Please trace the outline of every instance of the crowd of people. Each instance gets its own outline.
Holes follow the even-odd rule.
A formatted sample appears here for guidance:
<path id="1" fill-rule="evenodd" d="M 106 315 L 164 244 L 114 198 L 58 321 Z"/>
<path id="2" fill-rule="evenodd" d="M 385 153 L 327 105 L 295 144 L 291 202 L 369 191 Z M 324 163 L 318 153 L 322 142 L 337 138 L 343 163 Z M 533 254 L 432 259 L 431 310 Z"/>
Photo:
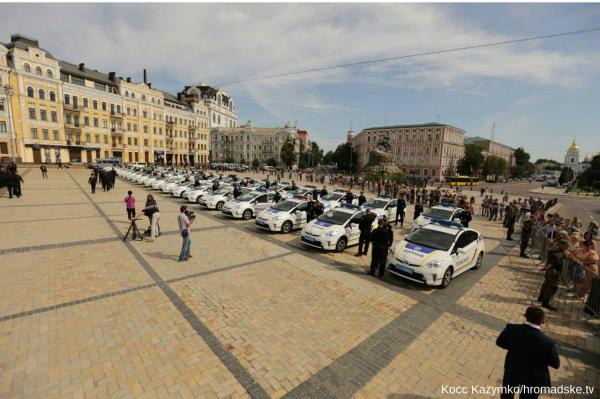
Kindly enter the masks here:
<path id="1" fill-rule="evenodd" d="M 0 188 L 6 187 L 9 195 L 9 198 L 13 199 L 13 196 L 20 198 L 22 195 L 21 184 L 25 182 L 22 177 L 18 171 L 17 164 L 13 162 L 6 162 L 2 161 L 0 164 Z"/>

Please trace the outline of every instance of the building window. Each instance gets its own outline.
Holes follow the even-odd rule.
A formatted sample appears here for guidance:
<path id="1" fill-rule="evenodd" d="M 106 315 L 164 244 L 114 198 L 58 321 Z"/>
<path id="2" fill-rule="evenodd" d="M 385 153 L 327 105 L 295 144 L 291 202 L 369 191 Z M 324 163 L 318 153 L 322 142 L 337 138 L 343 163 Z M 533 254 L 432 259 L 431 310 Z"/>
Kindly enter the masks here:
<path id="1" fill-rule="evenodd" d="M 84 126 L 89 126 L 89 118 L 88 116 L 84 116 Z"/>
<path id="2" fill-rule="evenodd" d="M 87 143 L 91 143 L 91 137 L 90 133 L 86 133 L 86 141 Z"/>
<path id="3" fill-rule="evenodd" d="M 88 108 L 88 100 L 87 98 L 83 98 L 82 100 L 83 102 L 83 106 L 84 108 Z"/>
<path id="4" fill-rule="evenodd" d="M 137 116 L 137 111 L 134 107 L 133 112 L 133 116 Z"/>
<path id="5" fill-rule="evenodd" d="M 27 96 L 31 98 L 34 98 L 34 89 L 31 87 L 27 87 Z"/>
<path id="6" fill-rule="evenodd" d="M 95 134 L 95 143 L 98 144 L 99 144 L 99 134 Z"/>
<path id="7" fill-rule="evenodd" d="M 37 128 L 32 128 L 31 131 L 31 137 L 34 139 L 38 139 L 38 135 Z"/>
<path id="8" fill-rule="evenodd" d="M 66 104 L 70 104 L 70 96 L 67 94 L 65 94 L 64 97 L 64 103 Z"/>
<path id="9" fill-rule="evenodd" d="M 104 144 L 108 144 L 108 136 L 106 135 L 103 136 L 104 140 Z"/>
<path id="10" fill-rule="evenodd" d="M 48 78 L 53 78 L 53 74 L 52 70 L 48 69 L 47 68 L 46 74 Z"/>
<path id="11" fill-rule="evenodd" d="M 38 76 L 42 76 L 43 72 L 42 74 L 42 68 L 39 66 L 37 66 L 36 69 L 36 73 Z"/>
<path id="12" fill-rule="evenodd" d="M 49 100 L 52 102 L 56 102 L 56 96 L 55 92 L 51 91 L 49 93 Z"/>
<path id="13" fill-rule="evenodd" d="M 56 141 L 60 140 L 59 139 L 59 134 L 58 130 L 53 130 L 53 139 Z"/>
<path id="14" fill-rule="evenodd" d="M 0 98 L 0 111 L 4 111 L 4 99 Z"/>
<path id="15" fill-rule="evenodd" d="M 124 96 L 129 97 L 129 93 L 126 89 L 125 94 L 126 95 Z"/>
<path id="16" fill-rule="evenodd" d="M 35 120 L 36 118 L 36 113 L 34 108 L 29 108 L 29 119 Z"/>
<path id="17" fill-rule="evenodd" d="M 103 128 L 107 128 L 108 124 L 107 126 L 107 121 L 108 120 L 104 119 L 102 121 Z"/>
<path id="18" fill-rule="evenodd" d="M 48 139 L 49 141 L 49 133 L 48 129 L 43 129 L 42 132 L 43 137 L 42 138 L 47 141 Z"/>
<path id="19" fill-rule="evenodd" d="M 146 135 L 148 132 L 148 127 L 149 126 L 145 125 L 143 127 L 143 131 Z"/>
<path id="20" fill-rule="evenodd" d="M 40 112 L 40 118 L 42 121 L 46 121 L 47 119 L 47 111 L 43 109 L 41 109 Z"/>
<path id="21" fill-rule="evenodd" d="M 93 109 L 97 110 L 98 108 L 98 104 L 97 100 L 93 100 L 92 105 L 93 105 Z"/>
<path id="22" fill-rule="evenodd" d="M 101 91 L 106 91 L 106 85 L 99 83 L 95 82 L 95 89 Z"/>
<path id="23" fill-rule="evenodd" d="M 127 106 L 126 113 L 127 115 L 131 115 L 131 109 L 128 107 Z"/>
<path id="24" fill-rule="evenodd" d="M 32 72 L 31 71 L 30 65 L 26 63 L 24 65 L 24 71 L 28 73 Z"/>
<path id="25" fill-rule="evenodd" d="M 99 122 L 98 118 L 94 118 L 93 121 L 94 127 L 99 127 Z"/>
<path id="26" fill-rule="evenodd" d="M 146 95 L 142 94 L 141 99 L 143 100 L 141 101 L 146 101 Z"/>
<path id="27" fill-rule="evenodd" d="M 6 122 L 2 121 L 0 121 L 0 132 L 3 133 L 7 132 Z"/>
<path id="28" fill-rule="evenodd" d="M 67 124 L 71 124 L 71 116 L 70 114 L 66 114 L 65 117 L 65 121 Z"/>
<path id="29" fill-rule="evenodd" d="M 143 118 L 147 118 L 148 116 L 146 115 L 148 115 L 146 110 L 144 110 L 143 113 Z"/>
<path id="30" fill-rule="evenodd" d="M 107 110 L 107 106 L 106 102 L 102 102 L 102 110 L 105 111 Z"/>
<path id="31" fill-rule="evenodd" d="M 127 130 L 130 131 L 131 131 L 131 123 L 128 122 L 127 125 Z"/>
<path id="32" fill-rule="evenodd" d="M 45 100 L 45 91 L 43 89 L 39 89 L 38 92 L 38 96 L 40 100 Z"/>

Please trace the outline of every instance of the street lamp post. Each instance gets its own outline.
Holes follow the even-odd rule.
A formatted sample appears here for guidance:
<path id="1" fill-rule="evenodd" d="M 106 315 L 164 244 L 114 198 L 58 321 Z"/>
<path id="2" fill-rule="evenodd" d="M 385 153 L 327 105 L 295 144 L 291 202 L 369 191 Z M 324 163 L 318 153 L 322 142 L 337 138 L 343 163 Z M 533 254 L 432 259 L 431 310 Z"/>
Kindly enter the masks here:
<path id="1" fill-rule="evenodd" d="M 13 136 L 14 136 L 12 119 L 11 104 L 11 96 L 14 92 L 14 90 L 8 83 L 4 87 L 5 95 L 6 93 L 7 103 L 8 125 L 8 132 L 10 149 L 11 151 L 12 161 L 16 163 L 16 158 L 15 154 L 16 150 L 16 139 L 14 139 L 14 146 L 13 143 Z"/>

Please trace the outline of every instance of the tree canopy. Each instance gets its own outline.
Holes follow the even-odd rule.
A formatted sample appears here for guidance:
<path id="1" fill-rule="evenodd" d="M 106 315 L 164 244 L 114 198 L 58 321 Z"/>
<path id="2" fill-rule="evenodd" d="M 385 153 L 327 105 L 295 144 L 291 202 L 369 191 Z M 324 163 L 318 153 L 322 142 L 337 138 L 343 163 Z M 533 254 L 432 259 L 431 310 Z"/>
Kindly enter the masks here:
<path id="1" fill-rule="evenodd" d="M 561 173 L 558 180 L 561 185 L 571 181 L 574 179 L 574 175 L 573 170 L 569 167 L 566 167 L 562 168 Z"/>
<path id="2" fill-rule="evenodd" d="M 284 144 L 282 145 L 280 153 L 280 157 L 282 161 L 286 167 L 290 167 L 297 162 L 297 154 L 295 150 L 294 141 L 292 138 L 288 138 Z"/>
<path id="3" fill-rule="evenodd" d="M 484 162 L 484 157 L 481 152 L 481 148 L 473 143 L 465 145 L 465 155 L 458 161 L 457 170 L 459 174 L 469 176 L 473 176 L 478 175 L 480 169 Z"/>
<path id="4" fill-rule="evenodd" d="M 600 155 L 595 155 L 591 161 L 590 167 L 582 173 L 577 177 L 577 186 L 582 189 L 600 191 Z"/>

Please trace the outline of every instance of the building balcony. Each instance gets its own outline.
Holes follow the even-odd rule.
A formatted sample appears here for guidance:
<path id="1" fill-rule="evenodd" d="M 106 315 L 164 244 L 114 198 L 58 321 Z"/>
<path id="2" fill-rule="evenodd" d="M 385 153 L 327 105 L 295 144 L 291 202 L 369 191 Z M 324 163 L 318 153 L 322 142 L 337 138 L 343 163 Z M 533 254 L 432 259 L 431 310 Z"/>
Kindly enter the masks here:
<path id="1" fill-rule="evenodd" d="M 122 120 L 125 115 L 124 113 L 120 113 L 113 111 L 111 111 L 110 114 L 110 118 L 113 119 L 120 119 Z"/>
<path id="2" fill-rule="evenodd" d="M 174 126 L 175 122 L 170 120 L 167 120 L 165 121 L 166 125 L 171 127 Z"/>
<path id="3" fill-rule="evenodd" d="M 82 111 L 82 109 L 77 106 L 73 105 L 75 104 L 70 104 L 64 103 L 63 106 L 64 110 L 69 112 L 76 113 L 81 113 Z"/>

